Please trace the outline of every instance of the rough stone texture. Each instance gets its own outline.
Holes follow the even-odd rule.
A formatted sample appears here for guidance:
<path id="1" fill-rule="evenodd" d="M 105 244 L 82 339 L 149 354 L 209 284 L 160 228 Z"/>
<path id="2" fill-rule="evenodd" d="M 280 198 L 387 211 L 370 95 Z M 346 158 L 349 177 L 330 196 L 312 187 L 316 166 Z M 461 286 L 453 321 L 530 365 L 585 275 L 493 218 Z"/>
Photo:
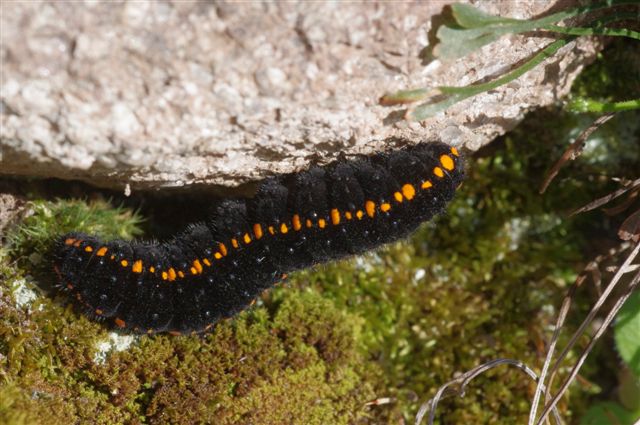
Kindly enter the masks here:
<path id="1" fill-rule="evenodd" d="M 0 186 L 0 244 L 4 243 L 5 229 L 7 228 L 17 220 L 26 209 L 26 201 L 21 197 L 6 193 L 1 193 L 2 189 Z"/>
<path id="2" fill-rule="evenodd" d="M 472 98 L 423 123 L 390 122 L 383 120 L 394 110 L 377 105 L 380 95 L 400 89 L 440 85 L 463 85 L 504 71 L 550 42 L 539 36 L 508 36 L 463 59 L 448 63 L 434 62 L 424 67 L 417 54 L 427 45 L 432 16 L 441 13 L 446 2 L 409 3 L 405 2 L 358 3 L 302 2 L 219 4 L 199 2 L 31 2 L 2 2 L 2 44 L 0 173 L 75 179 L 113 188 L 152 188 L 198 184 L 235 185 L 273 173 L 298 170 L 312 161 L 333 159 L 341 152 L 367 152 L 383 148 L 392 135 L 416 141 L 438 139 L 474 150 L 513 127 L 530 108 L 555 102 L 567 92 L 573 79 L 599 48 L 590 40 L 575 41 L 533 71 L 501 89 Z M 522 18 L 543 14 L 554 2 L 524 1 L 476 3 L 490 13 Z"/>

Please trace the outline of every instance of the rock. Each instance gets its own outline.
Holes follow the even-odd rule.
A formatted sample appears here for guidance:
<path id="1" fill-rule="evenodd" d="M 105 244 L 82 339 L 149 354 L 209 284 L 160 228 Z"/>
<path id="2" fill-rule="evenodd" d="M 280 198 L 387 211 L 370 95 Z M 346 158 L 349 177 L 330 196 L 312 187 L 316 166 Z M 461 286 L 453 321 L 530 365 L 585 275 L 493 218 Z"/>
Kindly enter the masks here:
<path id="1" fill-rule="evenodd" d="M 6 235 L 5 230 L 21 218 L 21 217 L 27 208 L 26 200 L 22 197 L 3 192 L 4 189 L 3 184 L 0 188 L 0 244 L 7 242 L 3 237 Z"/>
<path id="2" fill-rule="evenodd" d="M 421 123 L 388 120 L 394 109 L 378 105 L 379 96 L 399 89 L 467 84 L 505 71 L 552 41 L 542 36 L 506 36 L 471 55 L 449 63 L 434 61 L 425 67 L 418 54 L 427 44 L 433 16 L 441 13 L 444 3 L 349 3 L 295 2 L 220 4 L 197 2 L 147 2 L 113 3 L 9 2 L 2 3 L 2 77 L 0 168 L 1 174 L 78 179 L 100 186 L 123 189 L 128 183 L 133 190 L 198 184 L 233 186 L 275 173 L 296 171 L 315 161 L 328 161 L 344 153 L 365 153 L 385 148 L 393 136 L 416 141 L 438 139 L 474 150 L 514 127 L 528 110 L 555 102 L 567 93 L 574 78 L 598 51 L 599 43 L 581 38 L 511 84 L 459 103 L 438 116 Z M 490 13 L 522 18 L 543 14 L 552 4 L 530 0 L 515 2 L 478 2 L 479 7 Z"/>

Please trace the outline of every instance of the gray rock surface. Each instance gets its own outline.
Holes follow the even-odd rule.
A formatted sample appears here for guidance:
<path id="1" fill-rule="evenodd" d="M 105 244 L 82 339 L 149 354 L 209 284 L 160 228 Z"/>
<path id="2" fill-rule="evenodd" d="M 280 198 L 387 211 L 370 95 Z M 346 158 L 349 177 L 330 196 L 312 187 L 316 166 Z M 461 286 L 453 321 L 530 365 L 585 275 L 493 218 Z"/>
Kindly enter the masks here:
<path id="1" fill-rule="evenodd" d="M 26 201 L 21 197 L 6 193 L 2 193 L 3 188 L 0 188 L 0 244 L 4 243 L 5 229 L 10 227 L 16 221 L 20 218 L 21 214 L 26 210 Z"/>
<path id="2" fill-rule="evenodd" d="M 474 150 L 513 127 L 529 109 L 555 102 L 569 90 L 572 81 L 599 48 L 592 40 L 582 39 L 567 46 L 560 53 L 509 85 L 463 102 L 422 123 L 384 121 L 394 109 L 377 105 L 380 95 L 401 89 L 442 85 L 464 85 L 505 71 L 551 41 L 541 36 L 507 36 L 469 56 L 449 63 L 436 61 L 424 66 L 417 55 L 427 44 L 432 18 L 447 2 L 410 3 L 406 2 L 354 3 L 321 2 L 227 3 L 182 2 L 30 2 L 2 2 L 0 174 L 79 179 L 108 188 L 154 188 L 200 184 L 235 185 L 274 173 L 298 170 L 313 161 L 334 159 L 340 152 L 365 153 L 386 147 L 388 137 L 403 137 L 414 141 L 438 139 Z M 506 2 L 481 1 L 477 4 L 490 13 L 521 18 L 543 14 L 554 2 L 522 0 Z"/>

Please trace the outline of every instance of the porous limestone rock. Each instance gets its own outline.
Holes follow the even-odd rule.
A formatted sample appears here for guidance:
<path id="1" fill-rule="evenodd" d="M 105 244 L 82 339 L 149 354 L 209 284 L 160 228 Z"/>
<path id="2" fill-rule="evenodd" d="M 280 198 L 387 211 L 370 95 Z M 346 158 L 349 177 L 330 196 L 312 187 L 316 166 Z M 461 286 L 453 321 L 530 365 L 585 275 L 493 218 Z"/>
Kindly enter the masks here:
<path id="1" fill-rule="evenodd" d="M 366 153 L 387 147 L 390 137 L 418 140 L 441 140 L 474 150 L 515 126 L 528 110 L 553 103 L 567 93 L 574 78 L 600 47 L 592 39 L 579 39 L 514 82 L 451 107 L 446 112 L 420 123 L 389 119 L 395 109 L 378 105 L 379 96 L 399 89 L 469 84 L 488 76 L 499 75 L 552 41 L 539 35 L 507 36 L 464 58 L 445 63 L 437 60 L 425 65 L 418 55 L 428 43 L 433 17 L 439 15 L 447 2 L 393 2 L 365 3 L 317 2 L 225 3 L 191 2 L 31 2 L 2 2 L 0 174 L 77 179 L 108 188 L 154 188 L 196 185 L 236 185 L 274 173 L 296 171 L 315 161 L 333 160 L 340 153 Z M 523 0 L 506 2 L 480 1 L 475 4 L 490 13 L 519 18 L 538 16 L 554 6 L 553 2 Z"/>

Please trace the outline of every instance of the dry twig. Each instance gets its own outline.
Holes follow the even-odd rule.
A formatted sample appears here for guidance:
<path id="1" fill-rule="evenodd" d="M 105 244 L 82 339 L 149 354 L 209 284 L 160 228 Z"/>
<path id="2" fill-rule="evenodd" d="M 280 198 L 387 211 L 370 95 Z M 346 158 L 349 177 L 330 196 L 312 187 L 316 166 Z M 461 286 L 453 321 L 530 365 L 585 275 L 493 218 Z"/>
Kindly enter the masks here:
<path id="1" fill-rule="evenodd" d="M 608 113 L 601 116 L 597 119 L 577 137 L 575 141 L 567 148 L 561 157 L 553 166 L 545 178 L 538 193 L 544 193 L 563 165 L 570 160 L 575 160 L 582 152 L 587 138 L 596 130 L 615 115 L 615 113 Z"/>
<path id="2" fill-rule="evenodd" d="M 434 397 L 422 404 L 416 416 L 415 425 L 419 425 L 427 412 L 429 412 L 428 425 L 432 425 L 435 419 L 435 410 L 441 398 L 457 395 L 461 397 L 464 396 L 466 387 L 470 381 L 485 372 L 497 366 L 504 364 L 515 367 L 522 371 L 535 381 L 539 380 L 536 373 L 525 364 L 517 360 L 509 359 L 497 359 L 478 366 L 441 386 Z M 554 417 L 558 424 L 562 424 L 557 408 L 553 408 Z M 454 384 L 459 384 L 458 390 L 453 390 L 448 394 L 444 394 L 447 389 Z"/>
<path id="3" fill-rule="evenodd" d="M 630 190 L 640 187 L 640 179 L 636 179 L 623 187 L 603 197 L 599 198 L 580 208 L 571 212 L 569 215 L 570 216 L 585 212 L 590 211 L 601 206 L 622 195 Z"/>
<path id="4" fill-rule="evenodd" d="M 432 425 L 435 419 L 435 411 L 439 402 L 443 398 L 455 395 L 464 396 L 466 388 L 469 382 L 481 374 L 497 366 L 504 364 L 515 366 L 537 382 L 537 386 L 528 421 L 529 425 L 541 425 L 551 412 L 557 424 L 562 424 L 556 405 L 563 396 L 571 383 L 575 380 L 580 369 L 596 343 L 605 332 L 626 300 L 633 292 L 640 282 L 640 272 L 636 273 L 623 294 L 618 298 L 572 368 L 569 376 L 565 379 L 557 393 L 551 399 L 550 392 L 550 387 L 561 363 L 578 340 L 584 333 L 620 281 L 623 275 L 638 271 L 638 266 L 631 263 L 637 258 L 640 251 L 640 242 L 633 249 L 624 262 L 618 269 L 608 285 L 578 329 L 573 335 L 556 360 L 550 374 L 549 383 L 545 386 L 545 379 L 551 363 L 560 332 L 568 313 L 575 292 L 583 283 L 587 276 L 588 269 L 582 273 L 571 288 L 563 301 L 540 377 L 525 364 L 517 360 L 509 359 L 497 359 L 478 366 L 441 386 L 434 397 L 422 404 L 416 416 L 415 425 L 420 425 L 425 415 L 429 413 L 427 425 Z M 545 394 L 545 406 L 540 417 L 536 418 L 540 397 Z M 608 254 L 612 255 L 629 248 L 629 243 L 623 243 L 620 248 Z M 454 385 L 459 385 L 457 390 L 449 388 Z"/>
<path id="5" fill-rule="evenodd" d="M 618 311 L 636 287 L 640 281 L 640 273 L 637 273 L 632 280 L 624 294 L 617 299 L 614 305 L 594 335 L 567 377 L 563 383 L 560 389 L 547 404 L 536 424 L 540 425 L 554 408 L 575 378 L 586 358 L 599 338 L 603 335 L 609 325 L 613 320 Z M 580 337 L 591 323 L 598 312 L 619 282 L 623 275 L 635 269 L 631 264 L 638 255 L 640 248 L 640 242 L 634 248 L 625 261 L 620 267 L 608 285 L 576 332 L 572 336 L 569 342 L 555 362 L 549 382 L 546 395 L 548 399 L 548 395 L 552 380 L 561 363 Z M 538 406 L 534 404 L 530 418 L 531 423 L 531 417 L 535 417 L 535 410 Z"/>

